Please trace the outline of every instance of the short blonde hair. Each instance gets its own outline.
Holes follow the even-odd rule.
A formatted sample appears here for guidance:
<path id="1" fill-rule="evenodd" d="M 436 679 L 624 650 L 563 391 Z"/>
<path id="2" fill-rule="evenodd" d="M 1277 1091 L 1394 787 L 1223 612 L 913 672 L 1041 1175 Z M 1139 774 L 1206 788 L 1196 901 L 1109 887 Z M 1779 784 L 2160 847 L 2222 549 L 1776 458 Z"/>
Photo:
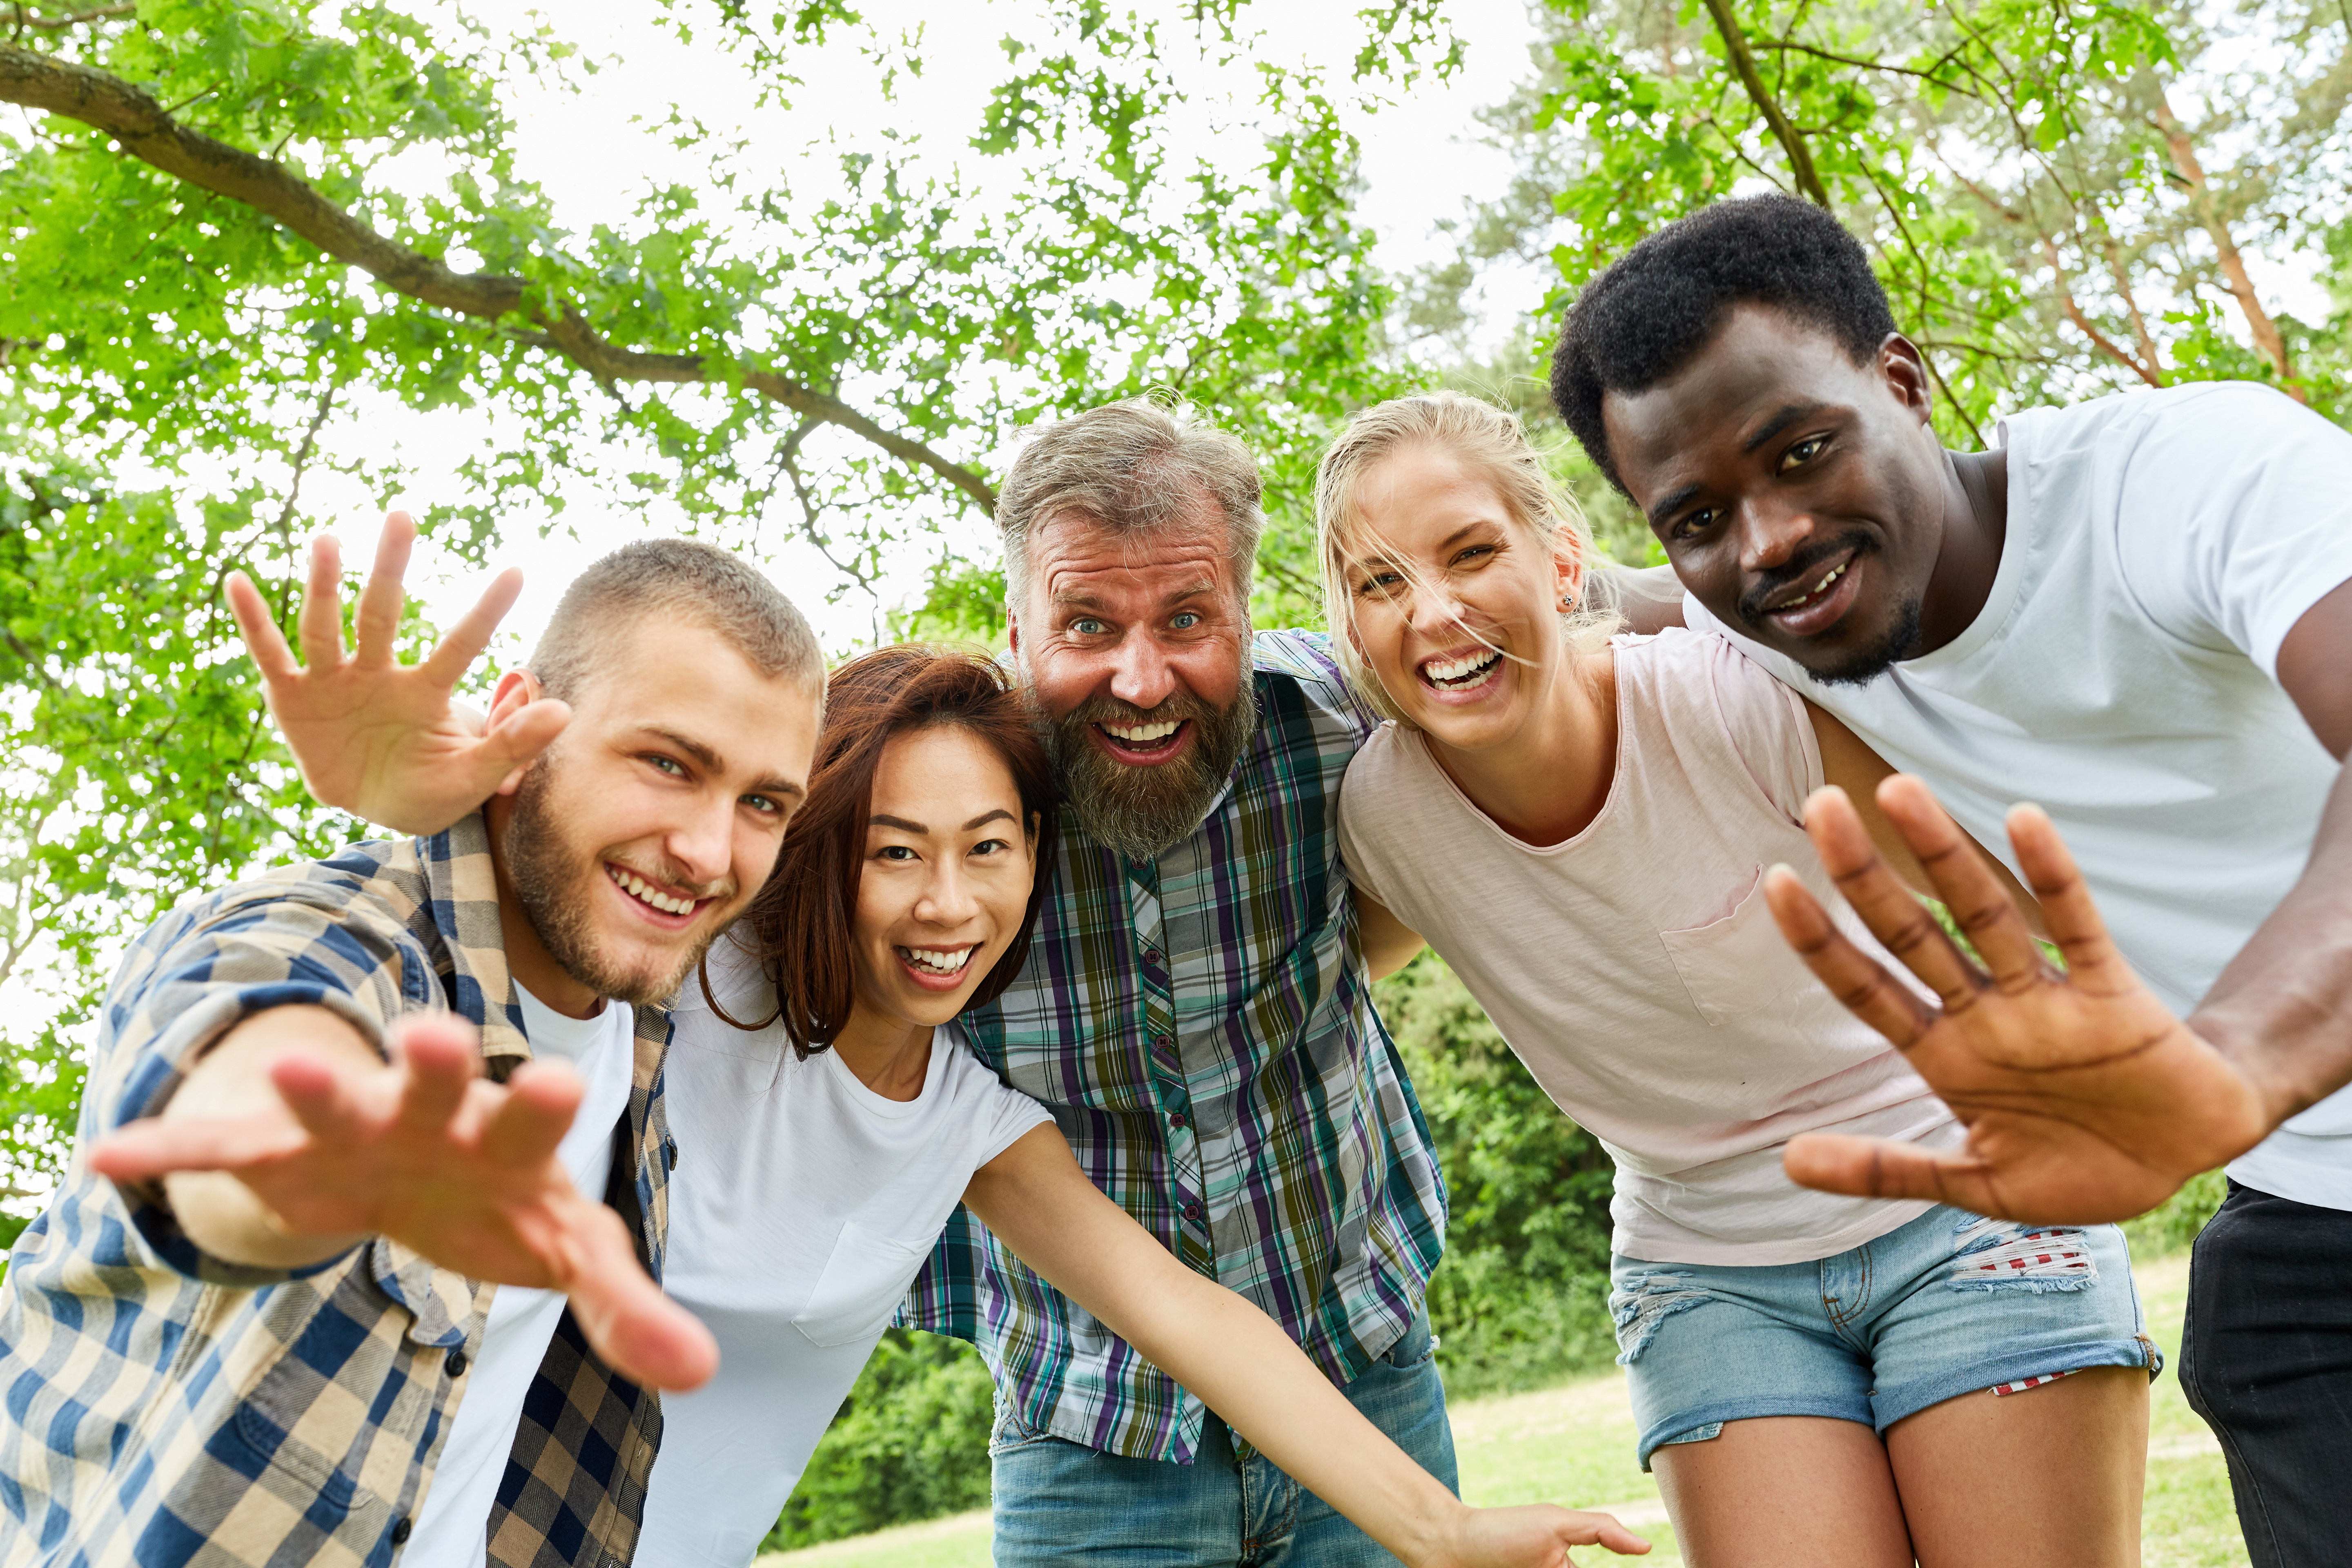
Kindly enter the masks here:
<path id="1" fill-rule="evenodd" d="M 1443 391 L 1391 399 L 1360 412 L 1326 451 L 1318 466 L 1315 494 L 1318 538 L 1326 610 L 1335 655 L 1350 681 L 1369 704 L 1388 719 L 1408 722 L 1363 659 L 1354 635 L 1354 596 L 1348 586 L 1349 554 L 1346 534 L 1355 520 L 1357 487 L 1368 470 L 1400 450 L 1424 446 L 1452 455 L 1489 481 L 1513 521 L 1556 553 L 1563 543 L 1584 570 L 1580 598 L 1559 616 L 1568 650 L 1576 657 L 1598 651 L 1623 624 L 1588 524 L 1575 500 L 1554 481 L 1516 414 L 1458 392 Z"/>

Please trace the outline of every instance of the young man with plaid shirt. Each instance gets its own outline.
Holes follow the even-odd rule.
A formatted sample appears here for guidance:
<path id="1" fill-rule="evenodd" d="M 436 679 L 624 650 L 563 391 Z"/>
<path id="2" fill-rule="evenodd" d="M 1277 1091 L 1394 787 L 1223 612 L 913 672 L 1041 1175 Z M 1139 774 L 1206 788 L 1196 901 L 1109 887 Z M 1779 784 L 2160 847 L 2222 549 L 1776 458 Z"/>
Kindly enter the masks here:
<path id="1" fill-rule="evenodd" d="M 662 541 L 607 556 L 572 585 L 530 663 L 500 682 L 483 752 L 563 728 L 562 743 L 508 773 L 481 806 L 431 837 L 371 842 L 190 901 L 135 942 L 109 995 L 90 1067 L 76 1160 L 48 1209 L 20 1238 L 1 1290 L 0 1563 L 383 1564 L 395 1556 L 508 1563 L 628 1562 L 661 1426 L 656 1390 L 706 1380 L 716 1356 L 706 1331 L 659 1293 L 667 1175 L 677 1158 L 661 1109 L 667 997 L 765 879 L 808 772 L 821 707 L 823 659 L 804 621 L 762 576 L 709 546 Z M 333 620 L 306 615 L 302 673 L 247 584 L 235 595 L 276 695 L 348 669 Z M 381 675 L 398 618 L 396 559 L 362 605 L 357 668 Z M 487 603 L 438 655 L 462 670 L 496 619 Z M 331 557 L 310 601 L 333 612 Z"/>

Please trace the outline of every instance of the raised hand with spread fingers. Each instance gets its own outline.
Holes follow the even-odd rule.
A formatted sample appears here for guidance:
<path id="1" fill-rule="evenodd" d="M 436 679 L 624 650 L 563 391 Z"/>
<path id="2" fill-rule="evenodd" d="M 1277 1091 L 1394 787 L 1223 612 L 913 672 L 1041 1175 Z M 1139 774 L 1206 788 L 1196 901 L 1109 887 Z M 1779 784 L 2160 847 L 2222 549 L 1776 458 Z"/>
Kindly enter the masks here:
<path id="1" fill-rule="evenodd" d="M 486 728 L 483 717 L 453 699 L 457 686 L 521 591 L 520 571 L 505 571 L 420 664 L 402 665 L 394 646 L 404 605 L 404 579 L 417 531 L 407 512 L 388 514 L 355 618 L 356 649 L 346 650 L 341 631 L 340 543 L 330 534 L 313 539 L 305 596 L 297 623 L 302 658 L 298 661 L 258 589 L 241 572 L 229 574 L 226 591 L 245 643 L 262 677 L 270 710 L 315 798 L 364 819 L 405 833 L 437 833 L 511 781 L 561 733 L 572 716 L 568 704 L 550 697 L 530 701 Z"/>
<path id="2" fill-rule="evenodd" d="M 1843 791 L 1823 788 L 1807 801 L 1806 827 L 1826 868 L 1867 929 L 1939 999 L 1931 1005 L 1841 934 L 1822 906 L 1785 866 L 1768 875 L 1767 894 L 1782 933 L 1831 993 L 1897 1047 L 1969 1131 L 1964 1146 L 1942 1152 L 1882 1140 L 1813 1133 L 1790 1141 L 1784 1165 L 1800 1184 L 1860 1195 L 1931 1199 L 1991 1216 L 2080 1224 L 2128 1217 L 2159 1204 L 2189 1176 L 2221 1164 L 2257 1142 L 2280 1114 L 2242 1068 L 2178 1018 L 2147 989 L 2114 945 L 2082 877 L 2045 813 L 2029 805 L 2012 809 L 2006 826 L 2063 969 L 2049 961 L 1992 870 L 1918 779 L 1897 773 L 1878 786 L 1877 804 L 1910 846 L 1978 956 L 1966 954 L 1882 860 Z"/>

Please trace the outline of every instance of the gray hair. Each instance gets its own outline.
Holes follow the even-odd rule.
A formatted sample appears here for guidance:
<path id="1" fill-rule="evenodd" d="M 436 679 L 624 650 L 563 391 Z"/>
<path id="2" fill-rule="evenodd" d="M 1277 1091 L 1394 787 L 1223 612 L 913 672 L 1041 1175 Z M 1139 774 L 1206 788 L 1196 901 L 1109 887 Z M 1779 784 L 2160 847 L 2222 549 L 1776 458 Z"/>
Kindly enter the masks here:
<path id="1" fill-rule="evenodd" d="M 1247 604 L 1252 568 L 1264 523 L 1258 466 L 1240 440 L 1202 422 L 1188 405 L 1170 406 L 1139 397 L 1100 406 L 1048 426 L 1023 449 L 1001 489 L 994 515 L 1001 537 L 1008 604 L 1017 613 L 1025 605 L 1031 531 L 1064 513 L 1076 513 L 1118 536 L 1143 536 L 1171 529 L 1182 520 L 1202 492 L 1214 502 L 1228 526 L 1228 552 L 1242 603 Z"/>
<path id="2" fill-rule="evenodd" d="M 547 694 L 571 702 L 601 674 L 622 633 L 651 616 L 714 631 L 764 678 L 786 677 L 822 696 L 825 673 L 822 648 L 803 616 L 765 575 L 730 552 L 694 540 L 659 539 L 635 542 L 598 560 L 568 586 L 527 665 Z"/>

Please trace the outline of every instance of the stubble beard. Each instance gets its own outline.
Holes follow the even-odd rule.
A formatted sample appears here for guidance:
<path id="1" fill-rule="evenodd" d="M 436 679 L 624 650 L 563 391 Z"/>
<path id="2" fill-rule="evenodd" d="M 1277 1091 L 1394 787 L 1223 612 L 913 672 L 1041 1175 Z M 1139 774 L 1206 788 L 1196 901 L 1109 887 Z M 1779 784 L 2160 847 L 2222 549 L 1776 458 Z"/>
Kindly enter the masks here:
<path id="1" fill-rule="evenodd" d="M 564 833 L 553 798 L 559 764 L 551 753 L 528 771 L 516 795 L 500 846 L 506 875 L 524 915 L 551 957 L 567 975 L 603 996 L 635 1006 L 661 1003 L 675 994 L 729 922 L 713 920 L 705 933 L 680 951 L 676 963 L 658 973 L 625 965 L 599 949 L 590 911 L 598 894 L 593 881 L 606 879 L 602 853 L 580 847 Z M 693 879 L 668 877 L 668 880 L 690 884 Z"/>
<path id="2" fill-rule="evenodd" d="M 1221 709 L 1180 692 L 1148 710 L 1107 696 L 1092 699 L 1059 718 L 1045 713 L 1025 681 L 1023 695 L 1052 762 L 1064 798 L 1089 836 L 1129 859 L 1150 859 L 1192 835 L 1202 822 L 1257 728 L 1254 683 L 1245 671 L 1235 701 Z M 1139 724 L 1186 721 L 1193 727 L 1190 742 L 1176 759 L 1150 767 L 1122 763 L 1109 755 L 1090 731 L 1096 723 Z"/>
<path id="3" fill-rule="evenodd" d="M 1789 654 L 1815 681 L 1826 685 L 1867 685 L 1900 661 L 1917 656 L 1922 639 L 1923 600 L 1916 593 L 1898 604 L 1885 631 L 1874 643 L 1853 650 L 1827 668 L 1816 666 L 1792 653 Z M 1748 635 L 1771 647 L 1775 636 L 1762 610 L 1764 602 L 1790 583 L 1808 579 L 1822 563 L 1851 542 L 1854 547 L 1854 563 L 1874 555 L 1884 560 L 1884 552 L 1877 541 L 1866 535 L 1850 534 L 1824 542 L 1780 567 L 1770 580 L 1750 587 L 1738 605 L 1738 616 Z"/>

